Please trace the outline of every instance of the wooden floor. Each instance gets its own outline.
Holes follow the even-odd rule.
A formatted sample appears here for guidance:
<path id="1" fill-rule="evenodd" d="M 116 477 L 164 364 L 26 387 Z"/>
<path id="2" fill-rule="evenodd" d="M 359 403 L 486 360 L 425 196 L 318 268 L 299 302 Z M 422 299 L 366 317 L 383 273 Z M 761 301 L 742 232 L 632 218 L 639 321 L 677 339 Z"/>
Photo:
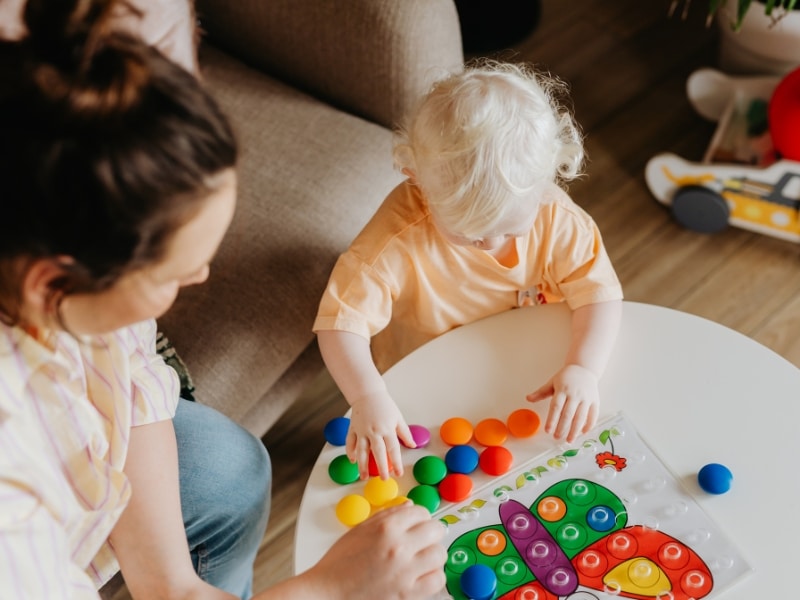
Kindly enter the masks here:
<path id="1" fill-rule="evenodd" d="M 528 38 L 510 50 L 493 56 L 507 60 L 532 62 L 567 81 L 570 86 L 577 119 L 584 129 L 589 160 L 586 177 L 570 187 L 571 196 L 596 219 L 624 288 L 627 300 L 663 305 L 705 317 L 747 334 L 800 366 L 800 246 L 734 229 L 710 237 L 681 229 L 647 190 L 643 174 L 647 159 L 662 151 L 672 151 L 690 160 L 700 160 L 714 127 L 693 112 L 685 96 L 686 77 L 696 68 L 716 65 L 716 30 L 705 28 L 701 2 L 695 2 L 687 21 L 667 17 L 668 0 L 582 0 L 575 2 L 543 0 L 540 24 Z M 264 438 L 275 465 L 272 516 L 255 569 L 255 587 L 258 591 L 292 574 L 293 541 L 296 512 L 306 480 L 322 443 L 322 427 L 331 418 L 346 412 L 346 403 L 321 379 L 317 390 L 292 409 Z"/>

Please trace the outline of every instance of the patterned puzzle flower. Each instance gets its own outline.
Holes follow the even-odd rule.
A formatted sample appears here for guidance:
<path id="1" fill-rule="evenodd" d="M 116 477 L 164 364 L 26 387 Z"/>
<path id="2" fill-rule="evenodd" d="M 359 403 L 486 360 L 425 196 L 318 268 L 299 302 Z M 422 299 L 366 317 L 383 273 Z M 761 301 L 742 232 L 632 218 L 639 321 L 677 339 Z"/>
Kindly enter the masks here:
<path id="1" fill-rule="evenodd" d="M 596 455 L 596 462 L 600 468 L 612 467 L 619 472 L 626 468 L 626 459 L 610 452 L 603 452 Z"/>

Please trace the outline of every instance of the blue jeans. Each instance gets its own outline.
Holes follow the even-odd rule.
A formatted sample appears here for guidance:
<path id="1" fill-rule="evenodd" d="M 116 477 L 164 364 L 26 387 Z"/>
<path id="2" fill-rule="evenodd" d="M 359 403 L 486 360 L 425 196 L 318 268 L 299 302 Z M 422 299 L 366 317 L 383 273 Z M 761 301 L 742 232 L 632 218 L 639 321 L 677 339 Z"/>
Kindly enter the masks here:
<path id="1" fill-rule="evenodd" d="M 265 531 L 270 509 L 271 464 L 263 443 L 237 424 L 218 412 L 204 405 L 181 399 L 173 421 L 177 439 L 181 503 L 185 528 L 194 567 L 203 580 L 244 600 L 251 597 L 253 564 Z"/>

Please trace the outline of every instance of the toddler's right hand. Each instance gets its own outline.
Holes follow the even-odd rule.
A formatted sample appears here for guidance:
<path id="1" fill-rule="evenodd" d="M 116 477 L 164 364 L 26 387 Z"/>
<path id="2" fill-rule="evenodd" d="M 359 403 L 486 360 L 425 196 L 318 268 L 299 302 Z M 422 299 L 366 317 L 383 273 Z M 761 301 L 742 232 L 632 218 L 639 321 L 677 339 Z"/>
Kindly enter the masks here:
<path id="1" fill-rule="evenodd" d="M 399 409 L 387 391 L 381 391 L 361 398 L 351 403 L 351 421 L 346 442 L 346 451 L 350 460 L 358 463 L 360 476 L 363 480 L 369 476 L 368 466 L 370 453 L 372 453 L 381 479 L 387 479 L 393 471 L 398 477 L 403 474 L 400 440 L 409 447 L 416 447 L 412 435 Z"/>

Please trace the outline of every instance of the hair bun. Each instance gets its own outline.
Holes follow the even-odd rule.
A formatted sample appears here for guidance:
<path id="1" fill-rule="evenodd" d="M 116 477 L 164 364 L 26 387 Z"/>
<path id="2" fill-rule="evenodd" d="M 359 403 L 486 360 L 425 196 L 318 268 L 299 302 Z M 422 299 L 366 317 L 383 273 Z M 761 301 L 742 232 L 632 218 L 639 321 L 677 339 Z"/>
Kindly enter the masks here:
<path id="1" fill-rule="evenodd" d="M 29 0 L 23 16 L 29 34 L 24 41 L 30 52 L 30 71 L 31 81 L 45 99 L 79 116 L 96 117 L 123 112 L 138 103 L 141 89 L 145 86 L 149 78 L 143 55 L 144 44 L 113 30 L 112 18 L 122 10 L 137 11 L 122 0 Z"/>

